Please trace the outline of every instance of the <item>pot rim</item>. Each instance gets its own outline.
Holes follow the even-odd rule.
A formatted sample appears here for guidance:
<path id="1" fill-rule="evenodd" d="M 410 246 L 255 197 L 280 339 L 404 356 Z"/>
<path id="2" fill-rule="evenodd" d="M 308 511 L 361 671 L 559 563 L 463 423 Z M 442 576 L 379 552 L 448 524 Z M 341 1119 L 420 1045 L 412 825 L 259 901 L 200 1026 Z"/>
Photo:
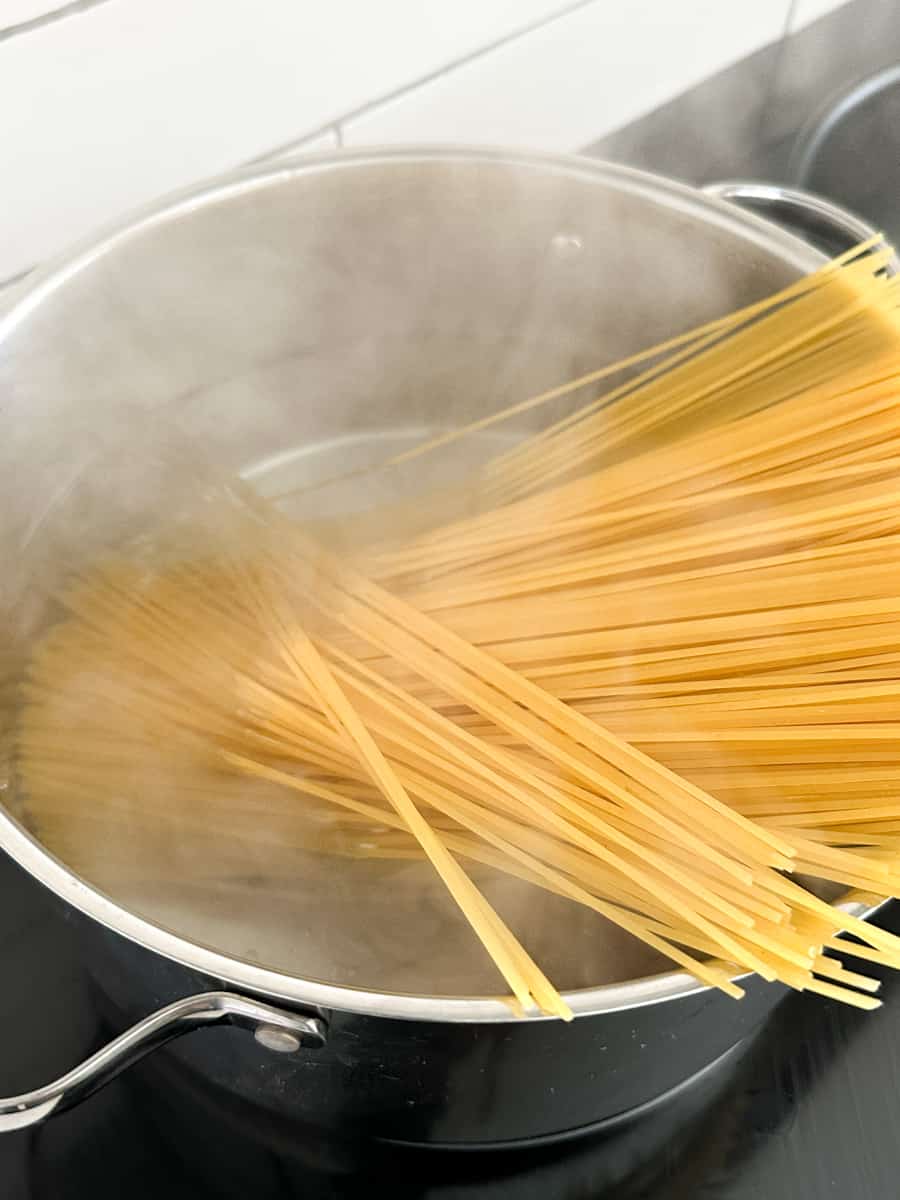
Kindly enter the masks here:
<path id="1" fill-rule="evenodd" d="M 731 232 L 769 252 L 775 252 L 803 274 L 815 269 L 825 259 L 802 240 L 758 217 L 688 186 L 650 173 L 581 156 L 519 151 L 490 147 L 413 145 L 310 154 L 296 160 L 256 163 L 174 193 L 130 213 L 30 275 L 11 309 L 0 320 L 0 343 L 72 277 L 134 235 L 186 212 L 290 178 L 339 171 L 372 164 L 482 161 L 605 182 L 626 192 L 669 203 L 671 208 Z M 186 967 L 260 995 L 321 1010 L 339 1010 L 394 1019 L 471 1023 L 519 1022 L 507 1001 L 498 997 L 456 997 L 387 993 L 310 980 L 235 958 L 181 936 L 129 911 L 81 879 L 46 849 L 0 805 L 0 846 L 28 873 L 69 904 L 107 929 Z M 564 993 L 575 1016 L 594 1015 L 658 1003 L 710 990 L 686 972 L 678 971 Z M 856 915 L 867 916 L 876 910 L 851 900 L 843 906 Z M 526 1020 L 552 1020 L 536 1011 L 527 1013 Z"/>

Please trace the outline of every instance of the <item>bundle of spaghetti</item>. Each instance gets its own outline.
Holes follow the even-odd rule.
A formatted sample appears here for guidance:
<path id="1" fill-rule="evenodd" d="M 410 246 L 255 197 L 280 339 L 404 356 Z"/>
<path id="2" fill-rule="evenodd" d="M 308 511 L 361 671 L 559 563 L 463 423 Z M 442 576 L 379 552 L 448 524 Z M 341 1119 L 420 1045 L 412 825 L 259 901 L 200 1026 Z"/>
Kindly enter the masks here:
<path id="1" fill-rule="evenodd" d="M 892 702 L 900 686 L 900 596 L 893 557 L 900 545 L 896 384 L 900 371 L 896 281 L 883 273 L 890 252 L 867 245 L 767 301 L 647 353 L 647 369 L 490 465 L 478 482 L 477 515 L 459 518 L 463 503 L 426 533 L 349 556 L 329 553 L 306 530 L 238 484 L 222 491 L 230 534 L 177 561 L 110 561 L 76 580 L 61 598 L 69 616 L 50 631 L 30 662 L 17 760 L 34 825 L 50 844 L 96 863 L 97 838 L 78 830 L 84 808 L 132 832 L 169 823 L 177 838 L 212 836 L 227 858 L 252 837 L 262 811 L 272 814 L 281 850 L 312 846 L 345 854 L 423 856 L 431 863 L 521 1004 L 568 1017 L 569 1008 L 457 862 L 481 863 L 589 907 L 715 987 L 739 996 L 733 977 L 744 971 L 871 1008 L 875 983 L 824 954 L 847 932 L 846 953 L 900 967 L 900 942 L 785 877 L 791 870 L 883 897 L 900 891 L 899 835 Z"/>
<path id="2" fill-rule="evenodd" d="M 81 620 L 59 626 L 33 661 L 31 703 L 22 728 L 22 769 L 45 817 L 55 804 L 83 803 L 115 785 L 117 774 L 138 772 L 146 788 L 146 759 L 157 757 L 160 741 L 180 737 L 186 753 L 209 753 L 208 737 L 225 762 L 244 773 L 331 801 L 368 820 L 408 834 L 407 822 L 378 802 L 377 794 L 361 801 L 345 782 L 372 782 L 309 703 L 308 687 L 285 673 L 283 644 L 271 621 L 309 568 L 310 549 L 281 530 L 266 559 L 255 557 L 215 579 L 181 571 L 151 588 L 107 571 L 74 591 L 67 603 Z M 704 981 L 737 993 L 726 972 L 691 956 L 680 947 L 725 957 L 732 969 L 753 968 L 768 977 L 836 995 L 842 986 L 824 981 L 812 971 L 822 951 L 794 929 L 791 899 L 798 910 L 827 914 L 826 926 L 833 935 L 853 921 L 785 881 L 764 860 L 788 866 L 786 859 L 758 846 L 751 875 L 741 878 L 733 848 L 730 859 L 635 796 L 636 815 L 547 768 L 534 770 L 534 779 L 520 756 L 481 745 L 377 675 L 322 643 L 333 676 L 351 697 L 397 777 L 416 798 L 451 820 L 443 839 L 456 853 L 503 868 L 588 906 L 662 950 Z M 342 620 L 356 624 L 360 605 L 374 598 L 385 613 L 402 604 L 403 627 L 419 624 L 403 604 L 358 580 L 346 567 L 329 562 L 334 592 L 319 577 L 310 589 L 320 605 L 343 608 Z M 82 690 L 74 713 L 53 713 L 53 702 L 73 695 L 65 681 L 91 675 L 119 685 L 91 692 L 89 706 Z M 243 709 L 234 716 L 235 689 L 222 688 L 223 678 L 252 666 L 238 691 Z M 400 624 L 377 623 L 379 636 L 394 636 L 404 646 L 408 636 Z M 535 982 L 532 995 L 552 1011 L 552 995 Z M 574 742 L 567 753 L 583 772 L 588 764 Z M 893 953 L 892 943 L 876 931 L 877 949 Z M 889 885 L 890 869 L 878 872 L 875 887 Z M 723 838 L 723 850 L 732 847 L 739 823 Z M 310 766 L 331 770 L 331 775 L 310 777 Z M 403 736 L 403 728 L 417 732 L 424 745 Z M 865 1006 L 873 1002 L 865 995 L 850 1000 Z M 670 838 L 682 840 L 672 854 Z M 423 643 L 409 652 L 422 656 Z"/>
<path id="3" fill-rule="evenodd" d="M 732 413 L 722 426 L 646 452 L 490 514 L 498 533 L 486 534 L 483 516 L 375 558 L 375 573 L 408 593 L 413 602 L 558 696 L 720 795 L 741 795 L 744 805 L 768 796 L 769 809 L 745 809 L 777 821 L 780 790 L 803 764 L 856 766 L 856 790 L 891 786 L 870 773 L 894 757 L 891 749 L 897 656 L 897 422 L 895 394 L 898 360 L 894 329 L 897 281 L 874 276 L 867 305 L 852 314 L 850 338 L 843 324 L 833 326 L 834 341 L 823 341 L 817 324 L 802 333 L 815 344 L 800 362 L 821 359 L 827 384 L 800 389 L 784 370 L 763 380 L 768 406 L 744 429 Z M 590 422 L 604 429 L 607 407 L 563 429 L 573 455 Z M 540 438 L 511 457 L 546 470 Z M 844 777 L 824 769 L 816 782 L 827 794 L 842 792 Z M 580 516 L 557 520 L 575 492 Z M 451 710 L 452 699 L 434 691 L 423 698 Z M 746 395 L 759 383 L 748 366 L 743 383 Z M 896 831 L 883 821 L 867 831 L 888 837 Z M 846 844 L 848 819 L 833 834 Z M 875 814 L 859 808 L 860 820 L 875 821 Z M 831 282 L 841 292 L 847 282 L 839 274 Z M 853 278 L 850 295 L 855 302 L 861 289 Z"/>
<path id="4" fill-rule="evenodd" d="M 191 587 L 191 577 L 161 581 L 160 593 L 145 591 L 135 603 L 134 580 L 117 588 L 107 575 L 104 588 L 91 583 L 86 596 L 78 589 L 69 602 L 101 639 L 110 637 L 107 666 L 81 624 L 62 624 L 33 663 L 33 679 L 54 679 L 53 696 L 38 693 L 24 720 L 21 739 L 23 768 L 32 795 L 41 797 L 39 811 L 51 811 L 54 800 L 72 798 L 73 783 L 81 794 L 99 785 L 101 793 L 116 777 L 110 773 L 111 761 L 121 771 L 132 771 L 157 750 L 162 735 L 180 735 L 186 749 L 212 733 L 216 750 L 251 772 L 281 770 L 264 765 L 272 758 L 300 760 L 307 770 L 315 756 L 309 741 L 315 737 L 322 765 L 346 774 L 359 770 L 337 736 L 307 704 L 280 699 L 282 691 L 299 689 L 280 665 L 277 641 L 269 667 L 279 688 L 278 693 L 255 681 L 266 677 L 258 647 L 246 685 L 259 705 L 259 730 L 232 715 L 233 691 L 221 688 L 224 672 L 245 664 L 253 642 L 253 608 L 239 584 L 243 574 L 231 580 L 230 595 L 245 601 L 234 617 L 233 629 L 224 626 L 220 646 L 237 656 L 233 664 L 225 658 L 209 660 L 211 645 L 199 627 L 211 617 L 210 598 L 222 592 Z M 53 712 L 53 699 L 73 695 L 64 685 L 66 677 L 82 679 L 88 670 L 99 680 L 117 680 L 122 686 L 91 694 L 91 705 L 84 706 L 84 693 L 68 713 Z M 170 679 L 156 680 L 151 664 L 168 664 L 174 658 L 183 707 L 173 712 Z M 334 787 L 281 773 L 304 793 L 335 798 Z M 184 650 L 183 637 L 195 630 L 201 647 L 199 662 Z M 403 776 L 410 788 L 428 788 L 429 781 L 410 774 L 406 763 Z M 726 977 L 695 964 L 704 976 L 730 988 Z M 201 699 L 206 692 L 222 697 L 222 710 Z M 352 808 L 359 803 L 344 796 L 338 803 Z M 370 808 L 363 811 L 383 821 L 385 814 Z M 572 827 L 575 840 L 591 842 Z M 686 901 L 675 896 L 672 903 L 685 908 Z M 175 607 L 170 611 L 163 602 L 168 595 Z M 154 621 L 144 624 L 144 608 Z M 192 613 L 191 604 L 199 601 L 199 610 Z M 64 739 L 60 725 L 71 733 Z M 137 663 L 128 660 L 136 651 Z"/>

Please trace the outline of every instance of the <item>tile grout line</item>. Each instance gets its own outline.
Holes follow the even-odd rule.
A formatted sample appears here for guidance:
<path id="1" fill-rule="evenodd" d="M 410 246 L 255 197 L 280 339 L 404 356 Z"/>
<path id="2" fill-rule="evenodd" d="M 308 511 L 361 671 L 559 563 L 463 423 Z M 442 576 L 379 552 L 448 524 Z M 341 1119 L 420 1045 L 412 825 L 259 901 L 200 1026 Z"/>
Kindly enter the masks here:
<path id="1" fill-rule="evenodd" d="M 583 9 L 608 2 L 608 0 L 576 0 L 547 16 L 512 31 L 413 80 L 353 109 L 349 110 L 336 119 L 336 123 L 343 125 L 419 87 L 454 71 L 528 35 L 553 24 Z"/>
<path id="2" fill-rule="evenodd" d="M 110 2 L 110 0 L 70 0 L 72 1 L 30 19 L 5 27 L 0 27 L 0 43 L 59 22 L 64 19 L 68 18 Z"/>
<path id="3" fill-rule="evenodd" d="M 789 0 L 780 39 L 770 67 L 768 73 L 767 94 L 763 103 L 760 107 L 756 128 L 756 137 L 758 142 L 762 142 L 766 118 L 776 90 L 789 40 L 794 36 L 793 31 L 794 21 L 798 5 L 798 0 Z"/>
<path id="4" fill-rule="evenodd" d="M 426 73 L 340 114 L 326 123 L 268 151 L 250 161 L 256 162 L 263 158 L 274 157 L 289 153 L 293 147 L 301 148 L 304 142 L 328 131 L 335 131 L 340 147 L 344 145 L 343 127 L 355 119 L 400 97 L 459 69 L 530 34 L 538 31 L 581 10 L 608 0 L 575 0 L 549 14 L 517 28 L 475 49 L 457 57 Z"/>
<path id="5" fill-rule="evenodd" d="M 783 36 L 789 36 L 793 31 L 793 27 L 798 5 L 798 0 L 789 0 L 788 8 L 783 32 Z"/>
<path id="6" fill-rule="evenodd" d="M 13 275 L 0 280 L 0 300 L 2 297 L 4 290 L 13 286 L 24 279 L 28 275 L 36 268 L 36 264 L 17 272 Z"/>

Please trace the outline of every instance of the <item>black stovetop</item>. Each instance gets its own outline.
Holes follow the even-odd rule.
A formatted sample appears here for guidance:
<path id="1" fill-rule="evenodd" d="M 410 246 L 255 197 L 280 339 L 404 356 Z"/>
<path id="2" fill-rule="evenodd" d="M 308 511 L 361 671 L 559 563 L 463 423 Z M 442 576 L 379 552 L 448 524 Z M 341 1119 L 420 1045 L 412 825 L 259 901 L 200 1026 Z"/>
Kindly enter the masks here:
<path id="1" fill-rule="evenodd" d="M 77 1108 L 31 1130 L 0 1135 L 0 1196 L 5 1200 L 157 1200 L 227 1200 L 375 1196 L 536 1200 L 569 1200 L 614 1196 L 618 1200 L 822 1200 L 831 1195 L 849 1200 L 884 1200 L 897 1195 L 900 1156 L 900 976 L 885 977 L 883 1009 L 863 1014 L 815 997 L 788 995 L 742 1052 L 659 1108 L 615 1131 L 544 1150 L 465 1153 L 370 1148 L 297 1140 L 275 1143 L 252 1125 L 229 1120 L 165 1071 L 164 1050 L 131 1070 Z M 5 858 L 0 858 L 0 1094 L 15 1094 L 50 1080 L 120 1031 L 107 1028 L 90 977 L 77 956 L 69 925 L 44 890 Z M 900 933 L 900 903 L 883 913 L 880 923 Z"/>

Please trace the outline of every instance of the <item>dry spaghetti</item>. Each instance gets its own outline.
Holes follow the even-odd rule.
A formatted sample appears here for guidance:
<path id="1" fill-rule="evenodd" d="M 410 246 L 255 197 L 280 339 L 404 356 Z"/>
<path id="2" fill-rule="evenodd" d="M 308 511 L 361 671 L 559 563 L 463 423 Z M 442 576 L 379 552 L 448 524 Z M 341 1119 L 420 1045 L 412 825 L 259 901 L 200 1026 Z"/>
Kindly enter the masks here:
<path id="1" fill-rule="evenodd" d="M 463 864 L 482 863 L 597 912 L 707 983 L 737 997 L 745 971 L 869 1009 L 877 982 L 833 958 L 835 948 L 863 960 L 900 967 L 899 940 L 818 898 L 791 875 L 811 876 L 874 896 L 895 895 L 900 883 L 900 776 L 895 709 L 900 689 L 900 551 L 897 281 L 884 272 L 891 252 L 873 241 L 763 302 L 459 431 L 455 438 L 607 379 L 622 381 L 494 461 L 456 497 L 435 497 L 424 532 L 337 554 L 241 484 L 222 489 L 227 521 L 190 556 L 135 562 L 126 552 L 73 581 L 61 598 L 68 613 L 37 647 L 26 684 L 17 758 L 31 816 L 49 844 L 74 860 L 86 849 L 77 824 L 86 807 L 124 813 L 150 836 L 168 806 L 190 799 L 197 828 L 231 863 L 254 830 L 254 803 L 216 780 L 262 784 L 282 842 L 334 853 L 427 858 L 522 1007 L 569 1017 L 569 1007 L 471 879 Z M 177 794 L 149 793 L 135 811 L 134 792 L 162 754 L 181 765 Z"/>

